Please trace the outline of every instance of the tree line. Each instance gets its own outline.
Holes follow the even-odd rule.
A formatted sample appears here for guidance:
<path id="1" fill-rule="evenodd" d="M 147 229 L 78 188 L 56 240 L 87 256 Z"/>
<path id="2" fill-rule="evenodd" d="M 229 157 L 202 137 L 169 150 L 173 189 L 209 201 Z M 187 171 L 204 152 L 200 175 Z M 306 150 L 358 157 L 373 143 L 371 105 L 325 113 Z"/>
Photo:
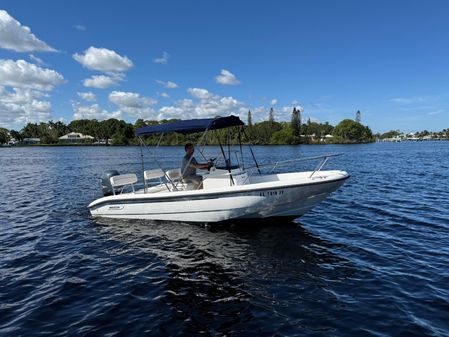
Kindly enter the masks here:
<path id="1" fill-rule="evenodd" d="M 264 145 L 273 144 L 281 145 L 286 144 L 290 145 L 324 143 L 365 143 L 374 141 L 373 135 L 369 127 L 361 124 L 360 119 L 360 112 L 357 112 L 356 120 L 346 119 L 334 126 L 327 122 L 323 123 L 314 122 L 309 119 L 305 123 L 301 123 L 301 110 L 294 108 L 289 122 L 275 122 L 274 111 L 271 107 L 267 121 L 253 123 L 251 111 L 248 112 L 244 138 L 234 130 L 216 130 L 219 137 L 208 137 L 208 144 L 215 144 L 226 141 L 236 141 L 240 138 L 243 142 L 247 141 L 256 144 Z M 133 125 L 122 120 L 112 119 L 101 121 L 94 119 L 73 120 L 67 125 L 60 121 L 54 122 L 29 123 L 19 131 L 0 128 L 0 143 L 6 143 L 12 138 L 20 142 L 27 138 L 39 138 L 41 144 L 56 144 L 61 143 L 59 137 L 74 132 L 92 136 L 95 140 L 84 140 L 86 144 L 102 141 L 107 144 L 114 145 L 134 145 L 140 142 L 135 136 L 136 129 L 145 126 L 165 123 L 175 121 L 175 119 L 158 121 L 138 119 Z M 144 141 L 151 146 L 158 143 L 162 145 L 181 145 L 188 141 L 194 142 L 201 136 L 197 134 L 190 135 L 174 134 L 168 134 L 161 141 L 157 135 L 144 137 Z"/>
<path id="2" fill-rule="evenodd" d="M 391 130 L 384 133 L 380 133 L 374 134 L 375 138 L 379 139 L 402 138 L 407 138 L 407 136 L 412 135 L 418 139 L 422 139 L 426 137 L 430 137 L 430 139 L 448 139 L 449 141 L 449 128 L 447 128 L 440 131 L 436 132 L 425 130 L 414 133 L 408 134 L 404 133 L 399 130 Z"/>

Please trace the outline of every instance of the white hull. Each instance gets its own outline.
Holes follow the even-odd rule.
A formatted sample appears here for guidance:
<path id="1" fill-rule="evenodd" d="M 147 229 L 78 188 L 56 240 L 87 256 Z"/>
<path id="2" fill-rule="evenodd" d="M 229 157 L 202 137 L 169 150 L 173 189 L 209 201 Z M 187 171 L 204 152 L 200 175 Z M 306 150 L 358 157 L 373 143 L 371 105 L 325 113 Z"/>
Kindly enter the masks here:
<path id="1" fill-rule="evenodd" d="M 136 192 L 110 196 L 98 199 L 90 204 L 89 208 L 93 217 L 158 220 L 192 222 L 216 222 L 239 219 L 255 219 L 275 217 L 299 217 L 326 198 L 329 194 L 338 189 L 349 176 L 345 171 L 318 171 L 310 178 L 311 172 L 277 174 L 251 177 L 249 182 L 245 184 L 192 191 L 162 191 L 154 193 Z"/>

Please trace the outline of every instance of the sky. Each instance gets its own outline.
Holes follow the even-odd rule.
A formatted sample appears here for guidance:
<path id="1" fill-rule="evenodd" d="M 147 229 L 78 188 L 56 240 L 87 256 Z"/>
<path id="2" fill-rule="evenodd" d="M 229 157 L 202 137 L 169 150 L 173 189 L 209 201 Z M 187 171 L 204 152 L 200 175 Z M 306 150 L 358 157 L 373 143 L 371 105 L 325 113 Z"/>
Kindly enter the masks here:
<path id="1" fill-rule="evenodd" d="M 97 119 L 120 118 L 132 123 L 137 119 L 202 118 L 234 114 L 246 121 L 247 113 L 251 109 L 253 121 L 265 121 L 272 106 L 277 121 L 290 121 L 293 107 L 301 108 L 303 119 L 336 125 L 345 118 L 354 119 L 357 109 L 361 111 L 362 124 L 368 125 L 375 133 L 398 129 L 405 132 L 425 130 L 438 131 L 449 127 L 449 2 L 442 0 L 374 1 L 329 0 L 301 1 L 215 1 L 211 0 L 119 1 L 0 0 L 0 127 L 18 130 L 30 122 L 62 121 L 67 124 L 74 119 Z"/>

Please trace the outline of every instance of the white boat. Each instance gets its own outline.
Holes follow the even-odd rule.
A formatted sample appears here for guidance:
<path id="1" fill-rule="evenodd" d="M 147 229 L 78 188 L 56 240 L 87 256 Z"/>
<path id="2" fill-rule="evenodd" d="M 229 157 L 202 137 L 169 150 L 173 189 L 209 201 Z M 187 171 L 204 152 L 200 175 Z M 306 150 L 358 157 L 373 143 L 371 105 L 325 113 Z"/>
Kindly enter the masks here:
<path id="1" fill-rule="evenodd" d="M 118 218 L 210 223 L 232 220 L 261 219 L 283 217 L 292 219 L 299 217 L 326 198 L 331 193 L 338 189 L 349 176 L 347 172 L 338 170 L 323 171 L 322 168 L 328 159 L 337 155 L 329 155 L 291 160 L 284 162 L 273 163 L 271 171 L 266 174 L 262 173 L 263 167 L 256 162 L 251 146 L 248 147 L 256 166 L 245 168 L 243 147 L 240 143 L 240 159 L 236 164 L 231 162 L 231 153 L 228 147 L 228 155 L 220 144 L 224 166 L 220 167 L 214 160 L 215 165 L 203 175 L 203 189 L 191 189 L 193 185 L 183 182 L 181 168 L 164 169 L 155 158 L 154 162 L 160 167 L 150 170 L 143 169 L 143 188 L 138 189 L 134 186 L 138 180 L 134 173 L 120 175 L 115 171 L 108 172 L 103 179 L 103 189 L 105 196 L 94 201 L 88 206 L 93 217 Z M 243 122 L 236 116 L 197 119 L 143 127 L 136 131 L 137 136 L 142 137 L 146 135 L 163 134 L 177 132 L 185 134 L 197 132 L 204 132 L 202 140 L 205 134 L 214 130 L 234 127 L 238 129 L 240 139 L 240 132 L 244 132 Z M 294 161 L 307 161 L 310 160 L 320 160 L 318 166 L 310 171 L 283 173 L 274 173 L 274 169 L 284 164 L 290 164 Z M 145 148 L 145 143 L 141 137 L 141 145 Z M 159 181 L 155 184 L 149 185 L 153 180 Z M 127 186 L 129 191 L 125 192 Z"/>

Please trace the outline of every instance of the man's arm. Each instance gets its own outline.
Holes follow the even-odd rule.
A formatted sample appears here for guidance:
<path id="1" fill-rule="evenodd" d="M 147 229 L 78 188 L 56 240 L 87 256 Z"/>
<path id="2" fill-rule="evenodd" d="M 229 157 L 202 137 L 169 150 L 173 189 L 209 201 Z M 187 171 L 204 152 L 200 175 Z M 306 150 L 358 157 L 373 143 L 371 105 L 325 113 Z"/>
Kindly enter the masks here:
<path id="1" fill-rule="evenodd" d="M 198 169 L 208 169 L 213 165 L 212 162 L 204 163 L 198 163 L 195 158 L 192 158 L 191 162 L 190 163 L 190 167 L 192 167 Z"/>

